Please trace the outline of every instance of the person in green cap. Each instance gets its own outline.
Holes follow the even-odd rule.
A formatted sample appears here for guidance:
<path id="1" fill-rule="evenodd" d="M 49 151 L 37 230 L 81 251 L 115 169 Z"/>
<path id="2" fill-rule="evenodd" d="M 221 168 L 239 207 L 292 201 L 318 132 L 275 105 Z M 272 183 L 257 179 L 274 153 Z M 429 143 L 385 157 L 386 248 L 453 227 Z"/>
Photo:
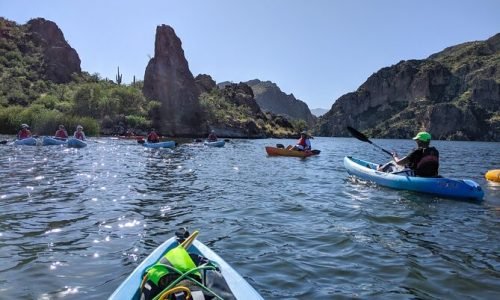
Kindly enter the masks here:
<path id="1" fill-rule="evenodd" d="M 426 177 L 434 177 L 438 176 L 439 162 L 439 151 L 434 147 L 430 147 L 431 136 L 428 132 L 422 131 L 417 134 L 413 139 L 417 144 L 417 148 L 413 150 L 410 154 L 402 158 L 398 157 L 397 153 L 393 152 L 393 162 L 398 166 L 406 167 L 412 170 L 415 176 Z M 390 171 L 392 162 L 391 162 L 378 168 L 379 171 L 383 171 L 385 172 Z"/>

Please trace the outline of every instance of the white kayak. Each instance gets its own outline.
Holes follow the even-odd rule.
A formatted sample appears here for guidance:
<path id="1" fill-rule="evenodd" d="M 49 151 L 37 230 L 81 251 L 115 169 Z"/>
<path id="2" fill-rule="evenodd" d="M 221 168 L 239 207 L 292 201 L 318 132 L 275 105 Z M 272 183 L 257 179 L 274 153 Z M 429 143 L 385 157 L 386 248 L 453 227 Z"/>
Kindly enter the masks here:
<path id="1" fill-rule="evenodd" d="M 216 264 L 229 288 L 233 297 L 239 300 L 256 300 L 263 299 L 257 291 L 235 270 L 225 261 L 208 247 L 195 239 L 190 246 L 188 246 L 187 251 L 204 257 Z M 140 288 L 146 269 L 154 264 L 158 261 L 170 250 L 180 245 L 176 237 L 172 237 L 158 247 L 147 257 L 135 269 L 122 283 L 108 299 L 111 300 L 140 299 Z"/>

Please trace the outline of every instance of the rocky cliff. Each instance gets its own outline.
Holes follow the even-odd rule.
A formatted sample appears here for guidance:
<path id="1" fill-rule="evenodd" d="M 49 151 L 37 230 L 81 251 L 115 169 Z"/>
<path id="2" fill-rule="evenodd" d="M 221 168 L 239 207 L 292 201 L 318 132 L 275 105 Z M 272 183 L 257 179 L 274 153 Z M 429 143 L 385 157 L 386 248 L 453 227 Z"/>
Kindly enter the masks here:
<path id="1" fill-rule="evenodd" d="M 319 119 L 315 134 L 325 136 L 349 136 L 345 126 L 351 126 L 364 131 L 373 137 L 396 138 L 409 138 L 420 130 L 427 130 L 437 139 L 470 140 L 500 141 L 500 33 L 485 41 L 469 42 L 448 48 L 423 60 L 402 61 L 395 65 L 381 69 L 370 77 L 354 92 L 343 95 L 333 104 L 331 110 Z"/>
<path id="2" fill-rule="evenodd" d="M 257 79 L 243 82 L 252 88 L 255 99 L 260 107 L 263 111 L 284 116 L 291 120 L 304 120 L 311 129 L 315 125 L 316 118 L 309 109 L 306 103 L 295 98 L 293 94 L 286 94 L 280 90 L 280 88 L 274 83 L 270 81 L 261 81 Z M 229 83 L 222 83 L 222 86 L 226 84 Z"/>
<path id="3" fill-rule="evenodd" d="M 40 18 L 32 19 L 24 25 L 19 25 L 14 22 L 0 17 L 0 62 L 0 69 L 5 70 L 16 66 L 16 74 L 22 73 L 21 68 L 27 69 L 30 74 L 29 79 L 33 81 L 40 79 L 45 80 L 49 80 L 56 83 L 67 83 L 71 81 L 73 74 L 81 75 L 80 59 L 77 52 L 66 41 L 62 32 L 54 22 Z"/>
<path id="4" fill-rule="evenodd" d="M 173 136 L 191 136 L 200 132 L 203 122 L 202 114 L 198 98 L 200 91 L 190 70 L 182 48 L 181 42 L 171 27 L 166 25 L 161 25 L 156 28 L 155 51 L 154 57 L 149 62 L 145 71 L 143 93 L 147 99 L 154 100 L 161 102 L 160 115 L 154 122 L 162 134 Z"/>
<path id="5" fill-rule="evenodd" d="M 26 26 L 31 36 L 31 38 L 37 46 L 41 47 L 43 54 L 46 80 L 47 79 L 57 83 L 67 83 L 71 81 L 73 73 L 80 74 L 81 72 L 81 62 L 78 53 L 66 41 L 62 32 L 54 22 L 46 20 L 42 18 L 37 18 L 29 21 Z"/>

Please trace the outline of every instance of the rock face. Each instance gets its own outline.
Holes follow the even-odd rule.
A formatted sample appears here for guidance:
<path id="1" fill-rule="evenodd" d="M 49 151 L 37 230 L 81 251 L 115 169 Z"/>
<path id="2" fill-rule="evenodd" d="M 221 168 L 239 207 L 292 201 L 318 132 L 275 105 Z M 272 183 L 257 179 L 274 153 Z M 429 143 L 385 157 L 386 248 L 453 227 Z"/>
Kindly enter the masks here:
<path id="1" fill-rule="evenodd" d="M 195 82 L 200 94 L 204 92 L 208 92 L 217 87 L 216 83 L 212 78 L 210 75 L 204 74 L 199 74 L 199 75 L 195 77 Z"/>
<path id="2" fill-rule="evenodd" d="M 47 79 L 57 83 L 67 83 L 71 81 L 73 73 L 81 74 L 81 62 L 77 52 L 67 43 L 62 32 L 54 22 L 46 20 L 42 18 L 37 18 L 29 21 L 27 24 L 28 31 L 36 45 L 43 49 L 45 75 Z"/>
<path id="3" fill-rule="evenodd" d="M 485 41 L 467 43 L 448 48 L 423 60 L 402 61 L 395 65 L 381 69 L 370 77 L 354 92 L 343 95 L 333 104 L 331 110 L 319 119 L 315 134 L 325 136 L 349 136 L 345 126 L 350 126 L 364 131 L 372 137 L 399 138 L 411 138 L 418 130 L 427 130 L 437 139 L 472 140 L 500 141 L 500 57 L 500 33 Z"/>
<path id="4" fill-rule="evenodd" d="M 169 26 L 165 25 L 157 26 L 155 45 L 155 55 L 149 62 L 145 71 L 143 93 L 147 99 L 161 102 L 160 114 L 160 118 L 154 122 L 162 134 L 173 136 L 191 136 L 199 132 L 203 122 L 203 119 L 198 98 L 199 91 L 192 74 L 189 69 L 187 60 L 185 58 L 180 39 L 176 35 L 173 29 Z"/>
<path id="5" fill-rule="evenodd" d="M 257 114 L 262 114 L 261 108 L 256 101 L 252 88 L 248 84 L 242 83 L 236 84 L 232 83 L 224 86 L 223 93 L 224 97 L 231 102 L 238 106 L 245 105 L 249 107 L 252 114 L 256 115 Z"/>
<path id="6" fill-rule="evenodd" d="M 306 103 L 303 102 L 295 98 L 293 94 L 288 95 L 281 91 L 279 87 L 275 83 L 268 81 L 262 81 L 256 79 L 244 82 L 251 87 L 255 96 L 256 101 L 262 110 L 270 112 L 274 114 L 280 114 L 292 120 L 303 119 L 309 127 L 313 127 L 316 121 L 316 117 L 313 116 Z"/>

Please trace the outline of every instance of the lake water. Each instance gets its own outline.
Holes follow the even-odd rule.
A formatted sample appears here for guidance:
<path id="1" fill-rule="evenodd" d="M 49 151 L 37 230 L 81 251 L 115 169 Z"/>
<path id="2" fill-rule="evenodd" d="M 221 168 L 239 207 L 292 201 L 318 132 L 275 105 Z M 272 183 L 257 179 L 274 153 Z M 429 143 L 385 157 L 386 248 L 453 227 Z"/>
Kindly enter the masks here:
<path id="1" fill-rule="evenodd" d="M 199 144 L 183 144 L 173 150 L 148 150 L 132 141 L 101 138 L 89 143 L 87 148 L 76 150 L 57 146 L 39 147 L 0 145 L 0 299 L 105 299 L 148 254 L 181 227 L 201 231 L 198 239 L 213 249 L 243 276 L 267 299 L 337 299 L 366 298 L 401 299 L 500 299 L 500 186 L 486 181 L 483 176 L 487 169 L 500 169 L 500 143 L 438 141 L 434 143 L 441 155 L 440 173 L 447 177 L 473 179 L 486 191 L 483 203 L 459 201 L 381 187 L 351 179 L 343 167 L 343 156 L 350 155 L 376 162 L 387 160 L 382 152 L 369 144 L 348 138 L 314 138 L 313 147 L 322 151 L 319 156 L 304 159 L 266 156 L 265 145 L 290 144 L 294 140 L 232 140 L 223 148 L 207 148 Z M 411 140 L 373 140 L 380 146 L 404 154 L 415 145 Z"/>

